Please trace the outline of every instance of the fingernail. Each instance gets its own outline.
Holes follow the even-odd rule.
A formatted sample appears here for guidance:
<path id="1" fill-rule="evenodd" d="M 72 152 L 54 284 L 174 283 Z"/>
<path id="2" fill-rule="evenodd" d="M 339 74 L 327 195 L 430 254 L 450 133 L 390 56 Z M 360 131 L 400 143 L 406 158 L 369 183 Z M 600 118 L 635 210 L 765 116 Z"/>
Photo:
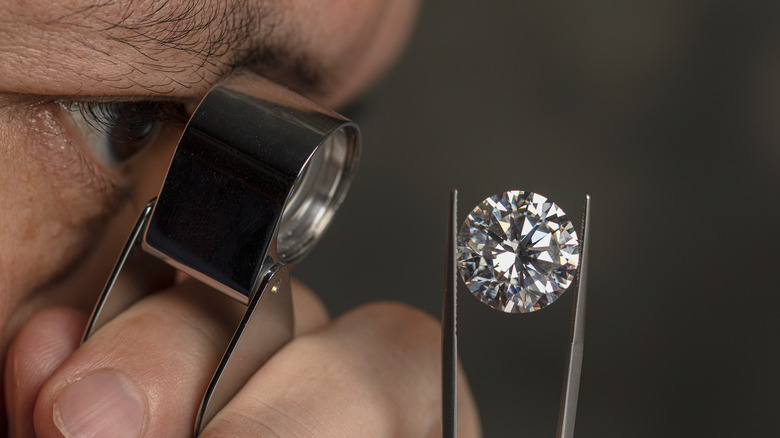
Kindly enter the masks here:
<path id="1" fill-rule="evenodd" d="M 109 372 L 99 372 L 87 376 L 70 384 L 61 390 L 54 400 L 54 422 L 65 437 L 74 438 L 100 437 L 135 438 L 140 436 L 143 429 L 146 410 L 145 399 L 135 386 L 116 374 Z"/>

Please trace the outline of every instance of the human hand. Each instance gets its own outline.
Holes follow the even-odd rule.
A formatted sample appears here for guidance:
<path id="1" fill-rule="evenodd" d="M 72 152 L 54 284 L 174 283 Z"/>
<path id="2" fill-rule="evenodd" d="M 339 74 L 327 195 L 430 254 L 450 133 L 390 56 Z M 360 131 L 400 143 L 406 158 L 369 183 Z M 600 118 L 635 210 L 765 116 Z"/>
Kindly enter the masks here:
<path id="1" fill-rule="evenodd" d="M 86 436 L 90 437 L 189 436 L 202 393 L 231 334 L 231 322 L 242 313 L 242 306 L 193 281 L 189 281 L 147 297 L 107 324 L 83 345 L 77 345 L 85 323 L 85 315 L 66 308 L 49 308 L 38 313 L 22 329 L 9 350 L 5 378 L 9 415 L 9 430 L 12 437 Z M 296 337 L 265 364 L 209 424 L 201 436 L 433 437 L 441 434 L 440 331 L 436 321 L 418 310 L 396 303 L 374 303 L 357 308 L 331 322 L 319 298 L 297 282 L 293 287 Z M 462 437 L 480 437 L 477 412 L 466 382 L 460 375 L 459 408 L 459 429 Z"/>
<path id="2" fill-rule="evenodd" d="M 217 346 L 230 334 L 223 318 L 232 320 L 239 309 L 235 303 L 219 303 L 193 283 L 186 283 L 150 296 L 107 325 L 84 345 L 78 344 L 86 320 L 82 312 L 91 307 L 139 210 L 158 191 L 178 135 L 177 125 L 212 84 L 236 67 L 248 67 L 327 106 L 343 105 L 367 87 L 397 56 L 414 20 L 417 1 L 342 1 L 326 2 L 241 0 L 198 2 L 171 0 L 150 6 L 151 2 L 92 2 L 85 0 L 0 2 L 0 327 L 0 353 L 5 359 L 4 399 L 5 424 L 13 436 L 58 436 L 56 417 L 63 424 L 68 413 L 63 402 L 55 412 L 56 400 L 80 388 L 133 388 L 137 397 L 127 413 L 143 411 L 142 427 L 147 436 L 190 435 L 194 408 L 223 348 Z M 438 420 L 438 329 L 431 319 L 400 305 L 380 304 L 359 308 L 330 323 L 312 295 L 295 291 L 299 337 L 278 353 L 214 420 L 206 434 L 265 435 L 252 427 L 264 424 L 283 435 L 309 432 L 322 436 L 350 433 L 349 427 L 371 427 L 368 436 L 419 436 L 435 430 L 433 416 Z M 91 401 L 115 414 L 119 393 L 86 390 L 101 400 L 78 397 L 83 403 L 68 403 L 68 409 L 89 409 Z M 132 145 L 114 141 L 116 133 L 132 134 Z M 270 407 L 257 420 L 247 415 L 265 405 Z M 103 128 L 97 135 L 83 133 L 89 123 Z M 105 415 L 107 426 L 132 428 Z M 133 383 L 118 387 L 112 372 Z"/>

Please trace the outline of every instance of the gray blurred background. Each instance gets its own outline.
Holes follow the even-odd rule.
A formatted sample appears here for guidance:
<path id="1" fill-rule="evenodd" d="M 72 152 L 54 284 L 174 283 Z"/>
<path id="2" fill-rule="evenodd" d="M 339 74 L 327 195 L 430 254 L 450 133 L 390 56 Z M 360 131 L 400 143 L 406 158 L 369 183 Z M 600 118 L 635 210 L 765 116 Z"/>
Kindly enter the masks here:
<path id="1" fill-rule="evenodd" d="M 778 263 L 780 195 L 780 2 L 705 1 L 629 2 L 622 1 L 552 2 L 450 0 L 426 3 L 410 47 L 398 65 L 354 115 L 364 129 L 364 156 L 355 186 L 331 230 L 296 273 L 322 294 L 334 315 L 372 299 L 404 300 L 437 316 L 440 312 L 446 215 L 450 187 L 460 188 L 460 220 L 483 198 L 512 188 L 543 193 L 567 210 L 578 225 L 584 193 L 593 197 L 586 349 L 577 428 L 577 437 L 646 437 L 669 436 L 749 437 L 780 436 L 780 389 Z M 538 314 L 506 316 L 481 304 L 461 288 L 459 329 L 461 357 L 479 404 L 486 437 L 554 437 L 572 299 L 567 293 L 553 306 Z"/>

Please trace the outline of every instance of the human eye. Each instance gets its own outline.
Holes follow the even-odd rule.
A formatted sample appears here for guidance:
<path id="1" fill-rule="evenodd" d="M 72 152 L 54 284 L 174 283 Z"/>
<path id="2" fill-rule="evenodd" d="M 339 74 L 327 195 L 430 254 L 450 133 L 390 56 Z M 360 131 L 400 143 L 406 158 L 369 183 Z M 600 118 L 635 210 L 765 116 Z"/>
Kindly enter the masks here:
<path id="1" fill-rule="evenodd" d="M 187 119 L 184 103 L 156 101 L 127 101 L 91 102 L 58 101 L 61 111 L 63 122 L 68 125 L 74 140 L 101 165 L 111 170 L 117 170 L 126 162 L 153 143 L 164 126 L 183 127 Z"/>

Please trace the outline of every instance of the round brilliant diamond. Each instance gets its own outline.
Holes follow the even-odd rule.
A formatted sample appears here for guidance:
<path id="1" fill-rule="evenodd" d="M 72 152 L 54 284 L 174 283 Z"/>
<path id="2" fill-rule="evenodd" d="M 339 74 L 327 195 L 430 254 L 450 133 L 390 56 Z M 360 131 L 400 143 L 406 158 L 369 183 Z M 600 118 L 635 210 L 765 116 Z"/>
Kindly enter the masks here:
<path id="1" fill-rule="evenodd" d="M 508 313 L 529 313 L 544 308 L 553 302 L 569 287 L 575 276 L 579 260 L 579 245 L 576 231 L 564 211 L 544 196 L 532 192 L 508 191 L 484 200 L 468 215 L 461 228 L 457 239 L 458 267 L 461 277 L 472 294 L 489 306 Z"/>

